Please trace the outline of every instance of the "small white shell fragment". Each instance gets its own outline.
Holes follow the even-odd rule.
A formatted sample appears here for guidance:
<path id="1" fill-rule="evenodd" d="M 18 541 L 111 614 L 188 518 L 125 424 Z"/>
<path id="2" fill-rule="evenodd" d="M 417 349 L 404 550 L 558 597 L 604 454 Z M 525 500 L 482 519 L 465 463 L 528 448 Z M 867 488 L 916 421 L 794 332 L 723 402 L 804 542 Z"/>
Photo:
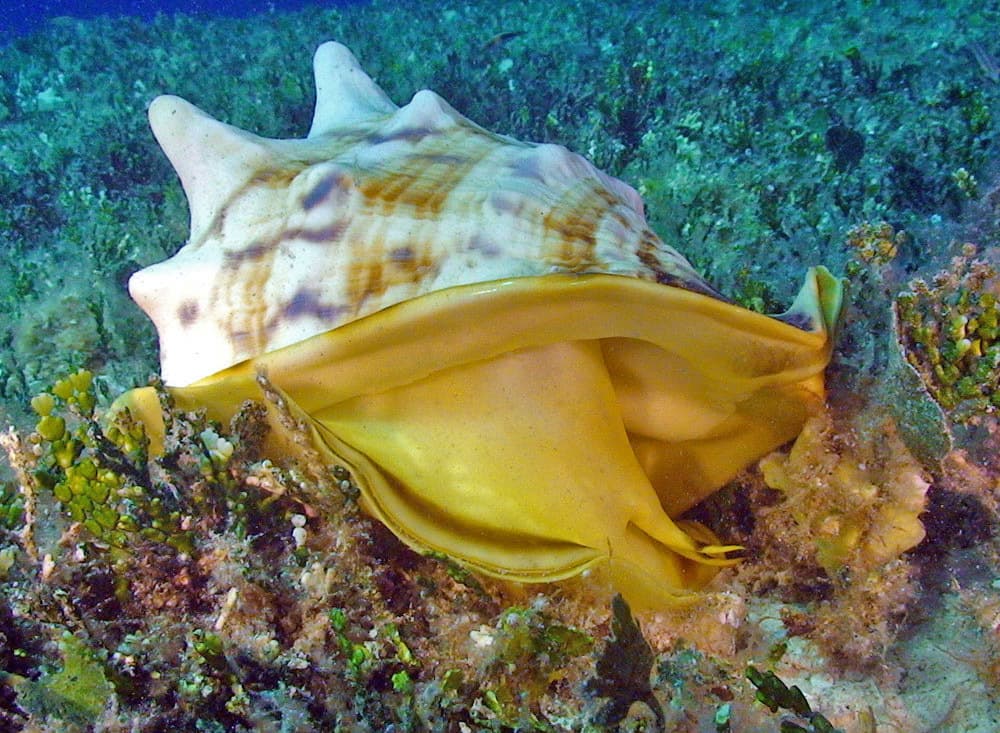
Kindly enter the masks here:
<path id="1" fill-rule="evenodd" d="M 232 611 L 235 607 L 238 597 L 238 591 L 236 587 L 231 587 L 228 591 L 221 610 L 213 626 L 213 630 L 217 632 L 222 630 Z"/>
<path id="2" fill-rule="evenodd" d="M 492 645 L 495 639 L 494 634 L 494 630 L 490 627 L 482 624 L 479 628 L 471 630 L 469 633 L 470 638 L 478 648 L 486 648 Z"/>

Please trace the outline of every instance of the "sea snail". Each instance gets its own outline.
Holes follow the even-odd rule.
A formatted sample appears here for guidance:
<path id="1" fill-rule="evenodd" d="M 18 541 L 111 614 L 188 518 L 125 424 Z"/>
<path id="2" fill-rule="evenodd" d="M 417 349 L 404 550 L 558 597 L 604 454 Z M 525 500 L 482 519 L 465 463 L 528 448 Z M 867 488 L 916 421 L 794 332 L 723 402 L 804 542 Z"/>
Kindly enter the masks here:
<path id="1" fill-rule="evenodd" d="M 159 330 L 162 377 L 181 407 L 206 407 L 213 418 L 227 420 L 245 399 L 260 399 L 259 370 L 308 424 L 324 460 L 348 467 L 360 488 L 361 506 L 417 551 L 443 553 L 475 570 L 521 582 L 557 580 L 605 562 L 614 583 L 631 601 L 650 606 L 685 594 L 709 580 L 728 553 L 704 526 L 673 519 L 711 493 L 750 462 L 794 437 L 823 399 L 823 374 L 842 301 L 841 283 L 822 267 L 812 268 L 790 311 L 772 319 L 724 300 L 648 228 L 638 193 L 559 145 L 523 143 L 479 128 L 431 91 L 419 91 L 405 107 L 397 108 L 342 44 L 324 43 L 315 54 L 317 101 L 312 127 L 306 139 L 268 140 L 221 123 L 178 97 L 159 97 L 149 109 L 151 128 L 180 177 L 191 208 L 191 238 L 172 258 L 135 273 L 129 290 Z M 156 396 L 146 387 L 119 400 L 147 423 L 155 448 L 164 430 Z"/>

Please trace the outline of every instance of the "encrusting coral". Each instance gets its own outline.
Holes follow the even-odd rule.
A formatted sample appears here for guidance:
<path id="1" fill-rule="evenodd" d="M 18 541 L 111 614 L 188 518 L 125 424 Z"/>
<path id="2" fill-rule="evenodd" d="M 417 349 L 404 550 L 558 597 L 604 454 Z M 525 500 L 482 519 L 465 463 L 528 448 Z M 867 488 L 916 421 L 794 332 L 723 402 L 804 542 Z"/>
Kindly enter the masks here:
<path id="1" fill-rule="evenodd" d="M 879 567 L 917 545 L 925 537 L 920 518 L 929 485 L 920 466 L 909 454 L 889 423 L 884 424 L 885 433 L 881 445 L 865 442 L 851 445 L 843 433 L 835 433 L 828 415 L 809 420 L 788 454 L 774 453 L 762 459 L 760 466 L 765 484 L 784 493 L 783 509 L 801 529 L 814 537 L 816 562 L 833 578 L 846 567 L 854 574 Z"/>
<path id="2" fill-rule="evenodd" d="M 884 418 L 866 430 L 858 425 L 833 425 L 830 415 L 811 419 L 789 452 L 775 452 L 761 461 L 760 468 L 765 485 L 782 493 L 774 505 L 758 511 L 754 548 L 762 552 L 745 571 L 756 586 L 777 588 L 796 601 L 804 592 L 813 597 L 814 606 L 810 614 L 789 613 L 787 627 L 819 643 L 826 653 L 847 667 L 866 668 L 878 660 L 895 636 L 896 627 L 914 593 L 912 570 L 900 557 L 923 540 L 925 531 L 919 517 L 924 510 L 929 484 L 921 467 L 899 438 L 890 419 Z"/>

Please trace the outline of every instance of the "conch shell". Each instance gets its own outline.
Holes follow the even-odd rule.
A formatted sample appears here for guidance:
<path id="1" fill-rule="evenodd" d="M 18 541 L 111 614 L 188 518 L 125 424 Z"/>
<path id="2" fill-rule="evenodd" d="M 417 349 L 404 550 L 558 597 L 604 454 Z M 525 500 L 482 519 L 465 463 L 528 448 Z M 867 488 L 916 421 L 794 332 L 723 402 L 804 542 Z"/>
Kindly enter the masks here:
<path id="1" fill-rule="evenodd" d="M 730 304 L 699 278 L 686 260 L 649 230 L 637 192 L 561 146 L 523 143 L 482 129 L 426 90 L 398 109 L 342 45 L 326 42 L 315 54 L 317 102 L 311 130 L 304 140 L 270 140 L 221 124 L 182 99 L 161 96 L 150 105 L 150 125 L 180 177 L 191 206 L 191 239 L 174 257 L 134 274 L 129 291 L 158 327 L 163 378 L 182 407 L 204 406 L 215 419 L 226 420 L 245 399 L 261 398 L 255 378 L 260 371 L 312 428 L 315 444 L 330 463 L 348 466 L 361 488 L 361 505 L 414 549 L 446 554 L 478 571 L 518 581 L 551 581 L 607 561 L 616 585 L 633 602 L 652 605 L 704 584 L 730 551 L 701 526 L 671 520 L 712 492 L 751 461 L 794 437 L 823 399 L 823 375 L 841 302 L 841 284 L 823 268 L 813 268 L 791 310 L 776 320 Z M 162 437 L 162 419 L 152 390 L 140 388 L 120 401 L 144 419 L 156 444 Z"/>

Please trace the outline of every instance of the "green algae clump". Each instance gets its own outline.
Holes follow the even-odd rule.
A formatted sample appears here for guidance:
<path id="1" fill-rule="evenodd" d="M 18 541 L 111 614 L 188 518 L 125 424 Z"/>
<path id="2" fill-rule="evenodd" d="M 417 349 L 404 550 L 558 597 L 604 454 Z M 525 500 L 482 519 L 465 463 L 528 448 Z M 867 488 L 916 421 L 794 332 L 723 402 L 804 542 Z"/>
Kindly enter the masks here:
<path id="1" fill-rule="evenodd" d="M 25 679 L 15 681 L 19 704 L 40 719 L 54 718 L 81 726 L 93 726 L 104 710 L 113 693 L 113 687 L 105 675 L 103 667 L 85 643 L 69 632 L 63 634 L 58 643 L 62 659 L 62 667 L 58 671 L 45 673 L 35 680 Z"/>
<path id="2" fill-rule="evenodd" d="M 37 458 L 34 477 L 39 486 L 50 490 L 72 521 L 80 523 L 100 543 L 121 550 L 127 546 L 132 535 L 169 545 L 178 551 L 186 552 L 191 550 L 190 535 L 181 527 L 182 516 L 165 508 L 163 498 L 157 497 L 147 466 L 147 441 L 143 426 L 125 413 L 118 414 L 104 430 L 98 423 L 93 378 L 89 371 L 80 370 L 53 384 L 52 390 L 35 396 L 30 402 L 38 418 L 32 438 Z"/>
<path id="3" fill-rule="evenodd" d="M 921 374 L 929 392 L 955 422 L 964 423 L 980 415 L 993 412 L 1000 406 L 1000 292 L 1000 279 L 994 266 L 978 258 L 976 245 L 965 244 L 960 256 L 953 258 L 950 267 L 937 274 L 929 283 L 922 279 L 913 280 L 908 291 L 900 294 L 895 301 L 899 317 L 900 339 L 908 362 Z"/>

